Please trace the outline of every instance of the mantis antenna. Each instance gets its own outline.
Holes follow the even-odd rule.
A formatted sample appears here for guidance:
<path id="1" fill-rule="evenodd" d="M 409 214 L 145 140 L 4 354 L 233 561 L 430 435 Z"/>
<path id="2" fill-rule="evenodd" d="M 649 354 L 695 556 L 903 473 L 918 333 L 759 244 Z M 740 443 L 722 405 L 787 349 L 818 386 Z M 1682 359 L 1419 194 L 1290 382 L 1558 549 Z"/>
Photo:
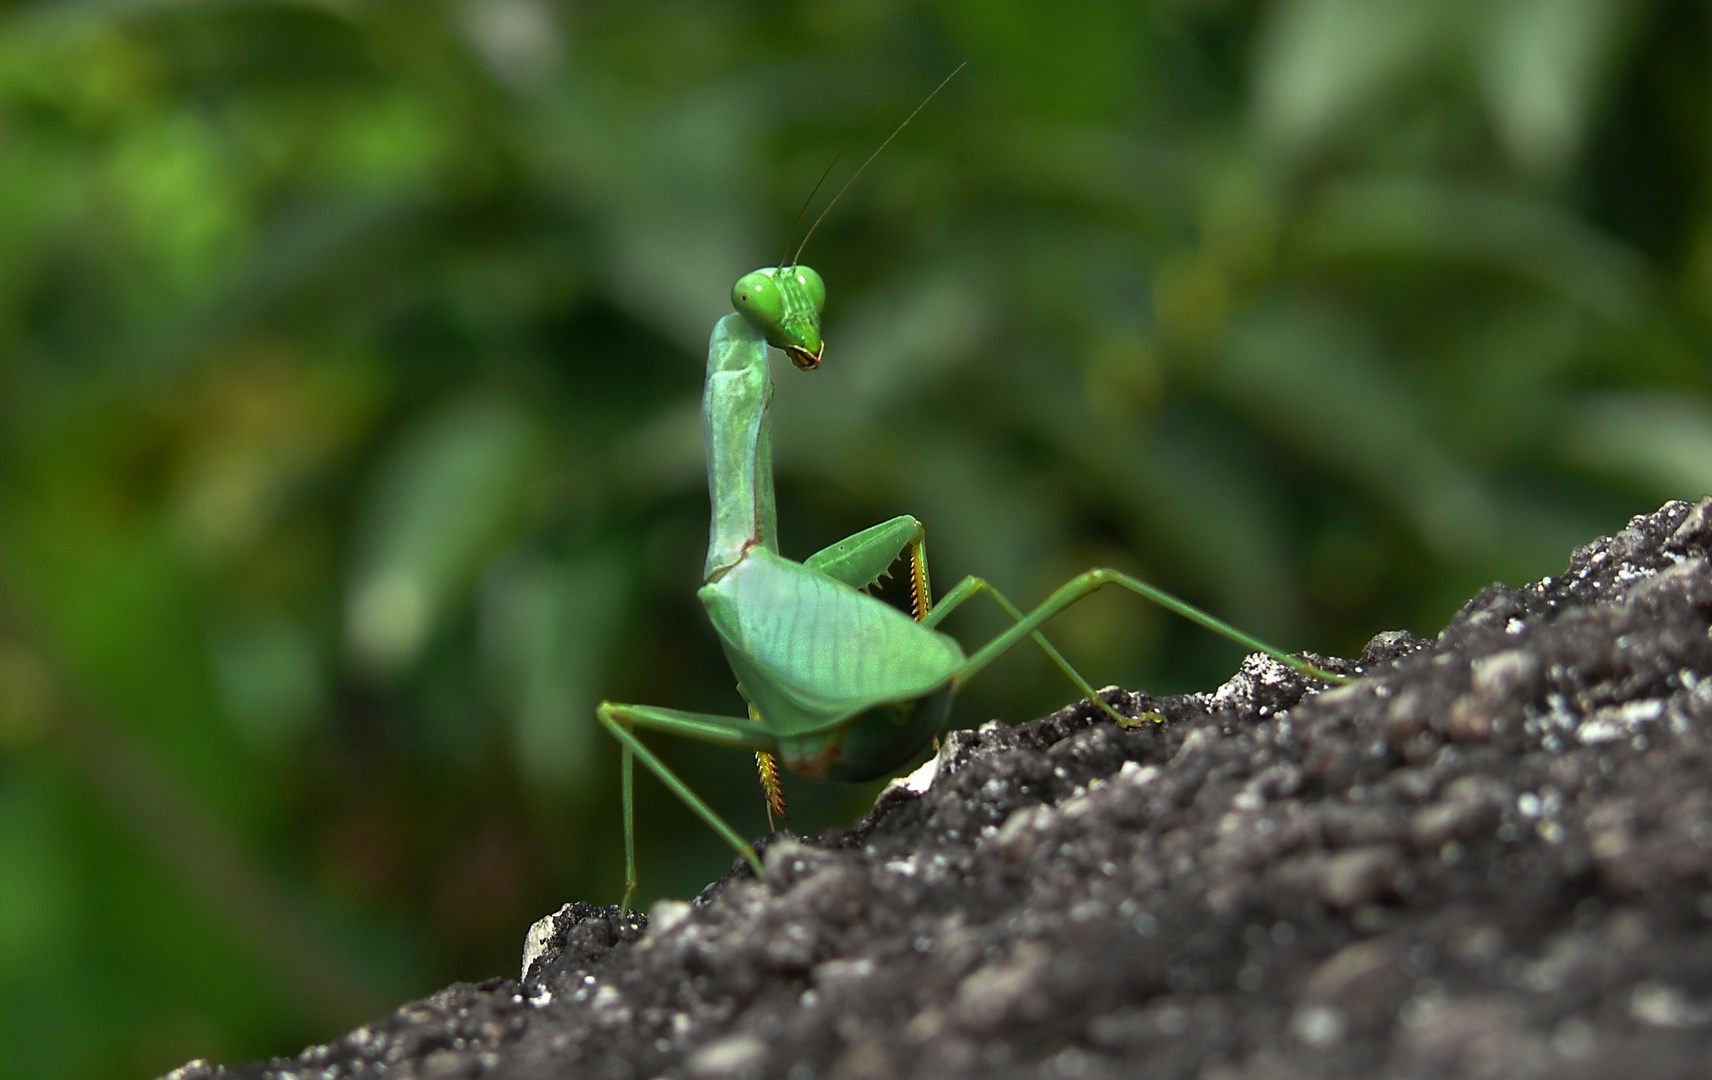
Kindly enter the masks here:
<path id="1" fill-rule="evenodd" d="M 858 134 L 865 129 L 875 114 L 886 102 L 881 102 L 871 107 L 860 123 L 845 139 L 822 174 L 804 200 L 787 235 L 787 245 L 777 265 L 782 266 L 789 265 L 784 261 L 790 254 L 790 238 L 795 236 L 796 231 L 813 200 L 828 178 L 845 151 L 851 146 Z"/>
<path id="2" fill-rule="evenodd" d="M 968 64 L 966 60 L 950 73 L 893 131 L 870 155 L 845 183 L 821 212 L 804 236 L 790 262 L 782 265 L 796 265 L 809 239 L 825 217 L 867 167 L 955 76 Z M 830 165 L 815 188 L 816 192 L 832 169 Z M 803 206 L 806 212 L 808 200 Z M 799 223 L 803 211 L 799 211 Z M 809 202 L 814 197 L 811 191 Z"/>

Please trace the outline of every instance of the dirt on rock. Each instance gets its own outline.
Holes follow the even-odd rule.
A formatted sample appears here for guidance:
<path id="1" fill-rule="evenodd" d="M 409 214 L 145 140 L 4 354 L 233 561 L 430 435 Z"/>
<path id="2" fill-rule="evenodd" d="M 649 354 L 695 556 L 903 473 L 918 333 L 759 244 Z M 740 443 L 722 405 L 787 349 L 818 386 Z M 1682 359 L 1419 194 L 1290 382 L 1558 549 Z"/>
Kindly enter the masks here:
<path id="1" fill-rule="evenodd" d="M 454 986 L 294 1059 L 230 1068 L 191 1062 L 173 1080 L 225 1077 L 782 1078 L 999 1077 L 1685 1077 L 1712 1075 L 1712 503 L 1666 507 L 1574 553 L 1567 573 L 1516 590 L 1497 585 L 1473 598 L 1434 642 L 1395 632 L 1374 638 L 1359 662 L 1319 661 L 1360 681 L 1329 689 L 1257 655 L 1216 692 L 1168 698 L 1104 691 L 1120 713 L 1164 717 L 1126 730 L 1085 702 L 1034 723 L 953 733 L 932 769 L 893 785 L 861 822 L 804 841 L 781 834 L 766 845 L 764 881 L 741 866 L 689 904 L 662 902 L 648 918 L 572 903 L 531 930 L 523 977 Z"/>

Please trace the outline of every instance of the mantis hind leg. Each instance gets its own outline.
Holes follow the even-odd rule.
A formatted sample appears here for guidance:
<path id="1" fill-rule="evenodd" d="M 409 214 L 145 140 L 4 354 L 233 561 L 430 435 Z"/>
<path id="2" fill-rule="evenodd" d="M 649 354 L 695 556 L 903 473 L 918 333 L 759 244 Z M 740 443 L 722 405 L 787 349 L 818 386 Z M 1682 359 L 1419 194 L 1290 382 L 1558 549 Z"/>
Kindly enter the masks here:
<path id="1" fill-rule="evenodd" d="M 759 876 L 763 870 L 753 847 L 714 811 L 639 740 L 632 729 L 639 726 L 704 741 L 757 751 L 776 752 L 776 741 L 763 726 L 749 720 L 653 707 L 602 702 L 596 709 L 597 719 L 621 745 L 623 821 L 626 862 L 626 878 L 621 910 L 627 914 L 638 884 L 635 859 L 633 801 L 634 760 L 640 760 L 668 789 L 743 856 Z"/>
<path id="2" fill-rule="evenodd" d="M 1259 640 L 1203 611 L 1140 580 L 1112 569 L 1099 568 L 1083 573 L 1062 586 L 1026 616 L 1020 616 L 1016 624 L 973 654 L 958 675 L 959 683 L 971 678 L 1024 637 L 1032 635 L 1039 626 L 1075 602 L 1107 585 L 1118 585 L 1251 650 L 1265 654 L 1306 676 L 1336 683 L 1348 682 L 1349 678 L 1323 669 Z M 978 579 L 968 579 L 958 587 L 968 586 L 966 595 L 985 590 L 998 598 L 997 593 Z M 1008 610 L 1014 611 L 1007 602 L 999 598 Z"/>
<path id="3" fill-rule="evenodd" d="M 971 575 L 966 577 L 944 596 L 938 605 L 922 619 L 925 625 L 934 626 L 964 602 L 978 593 L 989 595 L 1018 625 L 1024 621 L 1025 615 L 999 591 L 983 579 Z M 1098 695 L 1091 685 L 1037 629 L 1028 634 L 1057 666 L 1087 698 L 1120 725 L 1132 725 L 1132 719 L 1118 713 Z M 972 676 L 975 672 L 966 667 L 959 677 L 960 682 Z"/>

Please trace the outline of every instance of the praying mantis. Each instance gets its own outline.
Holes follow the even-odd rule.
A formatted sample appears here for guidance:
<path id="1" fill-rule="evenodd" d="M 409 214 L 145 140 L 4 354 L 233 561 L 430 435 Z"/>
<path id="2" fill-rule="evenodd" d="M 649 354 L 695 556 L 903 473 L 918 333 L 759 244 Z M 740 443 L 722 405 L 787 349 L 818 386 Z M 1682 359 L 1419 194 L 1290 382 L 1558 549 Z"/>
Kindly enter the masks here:
<path id="1" fill-rule="evenodd" d="M 635 734 L 641 728 L 755 752 L 771 816 L 783 810 L 776 763 L 805 778 L 858 783 L 891 774 L 926 750 L 946 724 L 952 700 L 960 688 L 1023 638 L 1032 638 L 1085 696 L 1123 725 L 1137 722 L 1114 712 L 1040 632 L 1040 626 L 1067 607 L 1104 586 L 1117 585 L 1308 676 L 1336 683 L 1345 679 L 1285 653 L 1138 579 L 1112 569 L 1094 568 L 1067 582 L 1026 615 L 984 579 L 968 575 L 935 603 L 930 585 L 924 525 L 909 514 L 895 517 L 835 543 L 798 563 L 779 553 L 772 461 L 768 347 L 779 349 L 803 372 L 817 369 L 825 353 L 819 323 L 827 292 L 818 272 L 794 262 L 742 275 L 732 289 L 733 312 L 718 320 L 710 338 L 702 411 L 711 507 L 710 540 L 699 595 L 749 708 L 746 718 L 602 701 L 595 715 L 620 744 L 626 873 L 622 911 L 628 912 L 637 887 L 634 836 L 634 762 L 638 760 L 761 874 L 757 851 L 671 771 Z M 976 593 L 991 597 L 1014 624 L 971 654 L 936 626 Z M 912 611 L 907 613 L 866 593 L 907 552 Z M 912 112 L 880 149 L 916 115 Z"/>

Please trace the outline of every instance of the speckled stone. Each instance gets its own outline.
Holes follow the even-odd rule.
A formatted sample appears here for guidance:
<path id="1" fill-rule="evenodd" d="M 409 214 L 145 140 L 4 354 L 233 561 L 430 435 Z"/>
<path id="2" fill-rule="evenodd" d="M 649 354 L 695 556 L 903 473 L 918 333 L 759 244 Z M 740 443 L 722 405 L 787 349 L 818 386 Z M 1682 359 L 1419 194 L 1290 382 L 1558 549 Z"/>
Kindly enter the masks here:
<path id="1" fill-rule="evenodd" d="M 1362 679 L 1331 690 L 1258 656 L 1215 692 L 1158 699 L 1113 688 L 1102 693 L 1119 712 L 1167 718 L 1126 731 L 1083 703 L 1016 729 L 994 723 L 947 738 L 934 771 L 890 788 L 861 822 L 804 841 L 781 833 L 766 844 L 764 882 L 742 865 L 689 906 L 662 907 L 658 924 L 586 904 L 568 905 L 533 929 L 523 978 L 455 986 L 297 1058 L 228 1069 L 192 1062 L 175 1079 L 287 1077 L 838 1077 L 1670 1077 L 1712 1072 L 1712 505 L 1675 503 L 1575 552 L 1566 573 L 1517 589 L 1496 585 L 1472 599 L 1434 642 L 1391 631 L 1374 638 L 1358 663 L 1325 662 Z"/>

